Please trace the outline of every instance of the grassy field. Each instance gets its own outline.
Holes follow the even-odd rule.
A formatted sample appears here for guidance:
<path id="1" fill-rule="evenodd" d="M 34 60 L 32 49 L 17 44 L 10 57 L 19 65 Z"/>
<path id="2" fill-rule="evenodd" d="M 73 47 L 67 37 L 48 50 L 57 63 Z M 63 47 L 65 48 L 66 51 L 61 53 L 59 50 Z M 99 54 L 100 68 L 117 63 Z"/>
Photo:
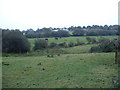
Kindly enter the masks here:
<path id="1" fill-rule="evenodd" d="M 58 40 L 55 40 L 55 38 L 48 38 L 48 43 L 51 44 L 49 43 L 54 42 L 58 44 L 65 42 L 68 43 L 72 42 L 75 43 L 77 42 L 77 38 L 78 40 L 79 38 L 80 42 L 88 43 L 87 42 L 86 38 L 87 36 L 82 36 L 78 37 L 64 37 Z M 118 36 L 88 36 L 89 37 L 96 38 L 96 40 L 97 40 L 102 37 L 104 37 L 110 39 L 118 38 Z M 30 43 L 31 43 L 31 47 L 34 47 L 34 43 L 36 39 L 37 40 L 36 38 L 31 38 L 33 39 L 29 39 Z M 44 39 L 46 38 L 42 38 L 40 39 Z"/>
<path id="2" fill-rule="evenodd" d="M 117 78 L 118 78 L 118 68 L 117 64 L 114 64 L 115 57 L 114 53 L 89 53 L 90 48 L 97 45 L 98 44 L 85 44 L 83 45 L 65 48 L 49 48 L 38 51 L 32 51 L 26 54 L 5 54 L 3 58 L 2 64 L 3 78 L 2 76 L 3 81 L 2 84 L 3 88 L 111 88 L 115 87 Z M 56 40 L 53 38 L 48 38 L 48 43 L 54 42 L 58 44 L 63 43 L 63 42 L 70 43 L 71 42 L 76 43 L 78 38 L 81 42 L 87 43 L 86 36 L 82 36 L 80 37 L 67 37 Z M 35 47 L 34 46 L 34 41 L 37 39 L 29 39 L 30 42 L 32 46 L 31 48 Z M 117 36 L 103 36 L 106 38 L 112 39 L 117 38 Z M 93 36 L 89 36 L 95 38 L 98 40 L 100 37 Z M 44 39 L 46 38 L 41 38 Z M 50 55 L 49 57 L 47 56 Z M 53 55 L 52 57 L 50 56 Z"/>
<path id="3" fill-rule="evenodd" d="M 91 44 L 87 45 L 82 45 L 68 48 L 62 48 L 61 50 L 65 51 L 66 53 L 75 54 L 85 53 L 89 53 L 90 48 L 94 46 L 97 46 L 97 44 Z"/>
<path id="4" fill-rule="evenodd" d="M 3 88 L 48 88 L 93 88 L 110 88 L 114 87 L 114 85 L 113 80 L 117 78 L 118 76 L 117 70 L 117 66 L 118 65 L 114 64 L 114 53 L 88 53 L 84 54 L 65 54 L 58 56 L 57 55 L 53 57 L 42 56 L 30 57 L 3 57 Z"/>
<path id="5" fill-rule="evenodd" d="M 87 45 L 83 45 L 77 46 L 66 48 L 50 48 L 37 51 L 33 51 L 28 53 L 22 54 L 11 54 L 13 53 L 8 54 L 4 53 L 3 56 L 6 57 L 14 57 L 23 56 L 21 57 L 26 56 L 43 56 L 52 55 L 65 54 L 78 54 L 85 53 L 89 53 L 91 47 L 98 45 L 96 44 L 89 44 Z"/>

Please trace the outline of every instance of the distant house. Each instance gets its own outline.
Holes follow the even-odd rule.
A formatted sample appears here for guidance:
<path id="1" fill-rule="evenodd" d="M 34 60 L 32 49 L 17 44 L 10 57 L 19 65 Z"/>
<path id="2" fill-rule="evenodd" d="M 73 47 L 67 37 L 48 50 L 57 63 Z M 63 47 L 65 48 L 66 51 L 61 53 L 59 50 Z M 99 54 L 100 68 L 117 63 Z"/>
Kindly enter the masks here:
<path id="1" fill-rule="evenodd" d="M 25 33 L 22 34 L 25 35 Z"/>
<path id="2" fill-rule="evenodd" d="M 67 27 L 65 30 L 65 28 L 61 30 L 63 30 L 68 31 Z"/>
<path id="3" fill-rule="evenodd" d="M 52 30 L 55 31 L 57 32 L 59 30 L 55 29 L 57 30 Z"/>
<path id="4" fill-rule="evenodd" d="M 87 29 L 82 29 L 85 30 L 89 30 Z"/>

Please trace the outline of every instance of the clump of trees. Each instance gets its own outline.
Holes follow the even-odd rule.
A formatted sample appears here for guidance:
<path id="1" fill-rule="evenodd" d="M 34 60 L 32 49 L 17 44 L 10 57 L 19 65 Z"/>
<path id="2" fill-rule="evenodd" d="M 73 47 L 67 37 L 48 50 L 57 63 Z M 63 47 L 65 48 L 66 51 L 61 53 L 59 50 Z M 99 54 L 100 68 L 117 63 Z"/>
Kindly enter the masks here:
<path id="1" fill-rule="evenodd" d="M 97 40 L 94 38 L 86 37 L 86 39 L 88 42 L 89 45 L 90 43 L 93 44 L 97 43 Z"/>
<path id="2" fill-rule="evenodd" d="M 77 38 L 77 43 L 74 45 L 77 46 L 85 44 L 84 42 L 80 41 L 81 40 Z"/>
<path id="3" fill-rule="evenodd" d="M 72 36 L 84 36 L 85 32 L 86 31 L 79 29 L 75 29 L 77 30 L 74 30 L 72 34 L 74 35 Z"/>
<path id="4" fill-rule="evenodd" d="M 68 31 L 62 30 L 58 30 L 60 31 L 57 31 L 59 35 L 58 37 L 69 37 L 70 35 Z"/>
<path id="5" fill-rule="evenodd" d="M 30 51 L 30 44 L 27 39 L 28 38 L 42 38 L 46 37 L 46 39 L 45 40 L 41 39 L 39 39 L 35 41 L 35 45 L 33 49 L 34 50 L 39 50 L 48 48 L 63 47 L 63 48 L 72 47 L 80 45 L 82 45 L 85 43 L 81 42 L 78 38 L 76 43 L 71 42 L 69 43 L 64 42 L 59 44 L 57 44 L 53 42 L 48 45 L 48 41 L 47 37 L 54 37 L 56 41 L 57 40 L 61 39 L 62 37 L 77 36 L 98 36 L 115 35 L 119 35 L 119 29 L 117 33 L 117 26 L 110 26 L 112 27 L 104 26 L 103 28 L 98 26 L 88 26 L 87 28 L 85 27 L 78 27 L 64 28 L 64 29 L 57 28 L 57 30 L 56 30 L 52 28 L 47 28 L 37 29 L 35 32 L 33 29 L 29 29 L 26 31 L 22 31 L 22 32 L 19 30 L 0 29 L 2 32 L 3 37 L 2 40 L 3 43 L 2 44 L 3 47 L 2 52 L 5 53 L 25 53 Z M 110 52 L 115 50 L 116 44 L 112 44 L 116 42 L 116 40 L 111 40 L 113 41 L 104 38 L 100 38 L 98 41 L 94 38 L 88 37 L 86 37 L 87 42 L 88 40 L 88 44 L 90 44 L 100 43 L 99 46 L 93 47 L 92 47 L 90 51 L 93 52 Z M 71 36 L 69 32 L 70 31 L 72 31 L 72 32 Z"/>
<path id="6" fill-rule="evenodd" d="M 118 33 L 119 29 L 118 30 L 119 26 L 120 25 L 112 25 L 108 26 L 106 25 L 102 26 L 94 25 L 92 26 L 85 26 L 87 27 L 83 26 L 84 27 L 78 26 L 72 26 L 68 28 L 45 28 L 39 29 L 39 27 L 36 31 L 32 29 L 29 29 L 25 31 L 22 31 L 25 35 L 27 38 L 38 38 L 53 37 L 62 37 L 77 36 L 102 36 L 115 35 L 119 35 L 119 31 Z M 68 32 L 72 32 L 72 34 L 71 34 Z"/>
<path id="7" fill-rule="evenodd" d="M 5 53 L 25 53 L 29 51 L 30 51 L 30 44 L 27 39 L 23 34 L 21 34 L 23 33 L 18 30 L 10 30 L 12 31 L 8 30 L 2 30 L 2 52 Z"/>
<path id="8" fill-rule="evenodd" d="M 44 49 L 48 47 L 48 42 L 47 41 L 42 39 L 39 39 L 35 41 L 35 45 L 33 49 L 35 50 L 39 50 Z"/>
<path id="9" fill-rule="evenodd" d="M 107 39 L 103 41 L 97 46 L 93 47 L 91 47 L 90 52 L 115 52 L 116 51 L 118 46 L 118 42 L 120 42 L 120 40 L 116 39 L 112 40 L 107 40 Z"/>
<path id="10" fill-rule="evenodd" d="M 68 45 L 70 46 L 68 47 L 74 47 L 76 45 L 72 42 L 71 41 Z"/>
<path id="11" fill-rule="evenodd" d="M 51 42 L 49 46 L 51 48 L 53 48 L 57 46 L 57 44 L 53 42 Z"/>
<path id="12" fill-rule="evenodd" d="M 62 30 L 55 31 L 50 29 L 51 28 L 45 28 L 41 29 L 37 29 L 35 32 L 33 29 L 28 29 L 27 31 L 23 31 L 23 32 L 27 38 L 38 38 L 51 37 L 69 37 L 70 35 L 68 31 Z"/>
<path id="13" fill-rule="evenodd" d="M 64 42 L 59 44 L 58 45 L 58 46 L 63 48 L 67 48 L 68 46 L 66 42 Z"/>

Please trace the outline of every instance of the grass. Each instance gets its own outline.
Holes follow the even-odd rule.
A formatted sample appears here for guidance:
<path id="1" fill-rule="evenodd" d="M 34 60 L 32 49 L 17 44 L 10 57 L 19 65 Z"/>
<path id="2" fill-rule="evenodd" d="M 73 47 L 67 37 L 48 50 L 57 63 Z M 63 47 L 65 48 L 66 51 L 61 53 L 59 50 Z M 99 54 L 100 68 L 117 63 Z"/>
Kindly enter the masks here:
<path id="1" fill-rule="evenodd" d="M 32 51 L 26 54 L 6 54 L 2 55 L 7 57 L 3 57 L 2 67 L 3 71 L 3 78 L 2 76 L 3 81 L 2 84 L 4 89 L 5 88 L 111 88 L 115 87 L 116 84 L 113 82 L 116 81 L 118 77 L 118 69 L 117 64 L 114 64 L 114 53 L 89 53 L 89 51 L 92 46 L 96 46 L 98 44 L 85 44 L 83 45 L 66 48 L 49 48 L 42 50 L 34 52 Z M 71 42 L 76 43 L 78 38 L 81 42 L 87 43 L 86 36 L 82 36 L 80 37 L 67 37 L 56 40 L 53 38 L 48 38 L 48 43 L 54 42 L 58 44 L 63 43 L 63 42 L 70 43 Z M 31 49 L 34 47 L 34 41 L 37 39 L 29 39 L 30 42 L 32 46 Z M 117 36 L 103 36 L 103 37 L 111 39 L 117 38 Z M 96 36 L 89 36 L 94 38 L 98 39 L 97 40 L 102 37 Z M 46 55 L 53 55 L 53 57 L 49 57 Z M 41 38 L 44 39 L 46 38 Z"/>
<path id="2" fill-rule="evenodd" d="M 21 57 L 26 56 L 42 56 L 54 54 L 56 55 L 59 54 L 78 54 L 85 53 L 89 53 L 91 47 L 98 45 L 96 44 L 89 44 L 87 45 L 83 45 L 77 46 L 66 48 L 50 48 L 37 51 L 27 53 L 23 54 L 16 54 L 12 53 L 8 54 L 9 53 L 3 53 L 3 56 L 6 57 L 16 57 L 23 56 Z"/>
<path id="3" fill-rule="evenodd" d="M 55 55 L 54 56 L 54 57 L 41 56 L 31 57 L 33 56 L 25 57 L 3 57 L 3 67 L 2 65 L 3 71 L 3 88 L 82 88 L 101 88 L 99 87 L 106 88 L 110 88 L 114 87 L 114 83 L 111 81 L 118 77 L 117 69 L 117 65 L 115 64 L 114 63 L 114 53 L 86 53 L 84 54 L 63 54 L 59 56 Z"/>
<path id="4" fill-rule="evenodd" d="M 81 36 L 79 37 L 64 37 L 58 40 L 55 40 L 55 38 L 48 38 L 48 44 L 51 44 L 49 43 L 54 42 L 58 44 L 65 42 L 67 43 L 67 44 L 71 42 L 76 43 L 78 38 L 80 41 L 80 42 L 87 43 L 86 37 L 89 37 L 96 38 L 96 40 L 97 40 L 102 37 L 104 37 L 110 39 L 118 38 L 118 36 Z M 31 44 L 31 48 L 35 47 L 34 46 L 35 39 L 36 40 L 38 39 L 36 38 L 31 38 L 33 39 L 29 39 L 29 40 Z M 42 39 L 46 39 L 44 38 L 39 38 Z"/>
<path id="5" fill-rule="evenodd" d="M 89 51 L 91 48 L 92 47 L 98 45 L 96 44 L 91 44 L 87 45 L 82 45 L 68 48 L 63 48 L 61 49 L 67 53 L 74 54 L 85 53 L 89 53 Z"/>

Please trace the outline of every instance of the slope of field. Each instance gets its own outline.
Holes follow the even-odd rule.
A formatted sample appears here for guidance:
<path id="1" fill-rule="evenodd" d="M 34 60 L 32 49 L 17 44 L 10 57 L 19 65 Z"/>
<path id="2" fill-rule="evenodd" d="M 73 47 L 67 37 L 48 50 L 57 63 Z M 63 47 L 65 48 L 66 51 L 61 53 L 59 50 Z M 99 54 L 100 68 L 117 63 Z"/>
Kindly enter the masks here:
<path id="1" fill-rule="evenodd" d="M 96 38 L 96 40 L 97 40 L 102 37 L 110 39 L 114 39 L 119 37 L 117 36 L 81 36 L 79 37 L 64 37 L 60 39 L 60 37 L 57 41 L 55 38 L 48 38 L 48 43 L 51 44 L 49 43 L 54 42 L 58 44 L 65 42 L 68 43 L 72 42 L 75 43 L 77 42 L 77 38 L 78 40 L 79 38 L 80 42 L 87 43 L 86 37 Z M 36 39 L 37 41 L 37 38 L 33 38 L 28 40 L 30 41 L 32 47 L 34 47 L 34 43 Z M 44 38 L 39 38 L 42 39 L 46 39 Z"/>
<path id="2" fill-rule="evenodd" d="M 65 51 L 67 53 L 74 54 L 85 53 L 89 53 L 89 50 L 92 48 L 90 47 L 97 46 L 97 44 L 90 44 L 88 45 L 83 45 L 77 46 L 66 48 L 62 48 L 61 50 Z"/>
<path id="3" fill-rule="evenodd" d="M 117 78 L 118 73 L 117 72 L 117 65 L 114 64 L 114 53 L 87 53 L 85 54 L 66 54 L 58 56 L 56 55 L 53 57 L 42 56 L 26 57 L 3 57 L 3 88 L 82 88 L 101 88 L 99 87 L 106 88 L 110 88 L 114 87 L 113 79 Z"/>

